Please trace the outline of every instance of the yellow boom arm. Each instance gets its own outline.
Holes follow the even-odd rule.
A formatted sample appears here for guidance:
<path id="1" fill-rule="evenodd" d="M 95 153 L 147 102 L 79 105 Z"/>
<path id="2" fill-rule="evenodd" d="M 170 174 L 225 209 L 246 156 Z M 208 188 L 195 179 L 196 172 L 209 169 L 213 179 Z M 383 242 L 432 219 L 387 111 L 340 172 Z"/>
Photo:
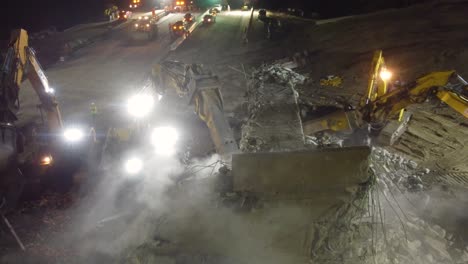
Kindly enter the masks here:
<path id="1" fill-rule="evenodd" d="M 47 121 L 49 132 L 58 132 L 62 127 L 62 121 L 60 111 L 53 92 L 49 85 L 48 80 L 33 50 L 28 45 L 28 34 L 24 29 L 13 30 L 10 41 L 10 54 L 12 54 L 11 58 L 14 63 L 10 63 L 9 75 L 13 75 L 13 81 L 9 83 L 2 83 L 3 88 L 8 86 L 9 91 L 16 95 L 16 101 L 19 92 L 20 86 L 24 78 L 28 78 L 32 85 L 41 102 L 41 109 L 45 111 L 47 117 Z M 16 111 L 10 107 L 9 111 L 14 114 Z M 11 102 L 4 102 L 1 104 L 11 105 Z"/>

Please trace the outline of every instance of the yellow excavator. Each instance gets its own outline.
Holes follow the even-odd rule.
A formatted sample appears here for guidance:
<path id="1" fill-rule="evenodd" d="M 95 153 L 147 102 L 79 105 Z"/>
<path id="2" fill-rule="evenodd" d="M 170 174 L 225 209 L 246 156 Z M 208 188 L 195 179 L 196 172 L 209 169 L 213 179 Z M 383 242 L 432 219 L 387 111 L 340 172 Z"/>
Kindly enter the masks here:
<path id="1" fill-rule="evenodd" d="M 108 175 L 120 174 L 123 168 L 124 178 L 135 179 L 143 177 L 154 177 L 155 170 L 149 169 L 169 155 L 177 153 L 180 149 L 176 142 L 178 137 L 177 129 L 164 122 L 174 123 L 174 120 L 167 120 L 167 109 L 158 115 L 156 110 L 165 110 L 160 107 L 190 106 L 207 127 L 216 151 L 230 170 L 227 184 L 229 191 L 251 194 L 265 198 L 310 199 L 318 202 L 325 207 L 335 203 L 350 194 L 349 190 L 367 182 L 370 176 L 366 169 L 370 148 L 366 146 L 343 148 L 338 151 L 333 149 L 312 150 L 307 148 L 304 137 L 289 151 L 263 152 L 241 152 L 225 114 L 220 79 L 202 64 L 187 64 L 180 62 L 167 60 L 157 64 L 152 68 L 151 81 L 135 95 L 130 98 L 127 104 L 127 111 L 136 120 L 126 127 L 110 128 L 103 149 L 103 159 L 102 168 L 113 172 Z M 155 107 L 157 97 L 162 98 L 159 106 Z M 296 104 L 291 110 L 295 112 L 298 108 Z"/>
<path id="2" fill-rule="evenodd" d="M 262 152 L 242 152 L 238 146 L 232 130 L 224 114 L 224 106 L 221 91 L 221 84 L 217 76 L 201 64 L 187 64 L 176 61 L 164 61 L 154 66 L 151 73 L 153 86 L 157 93 L 165 97 L 175 93 L 187 105 L 192 105 L 199 118 L 205 122 L 217 152 L 232 169 L 232 183 L 233 191 L 257 194 L 263 197 L 282 197 L 308 199 L 338 197 L 351 187 L 360 185 L 370 180 L 365 166 L 371 149 L 367 145 L 339 148 L 308 149 L 304 141 L 290 151 Z M 386 124 L 388 120 L 395 116 L 405 117 L 400 111 L 411 104 L 424 102 L 429 95 L 434 94 L 455 109 L 466 116 L 466 82 L 452 71 L 435 73 L 426 76 L 413 83 L 398 87 L 388 82 L 391 74 L 385 66 L 381 50 L 374 57 L 367 93 L 355 110 L 341 111 L 301 124 L 305 135 L 325 130 L 338 131 L 355 131 L 371 125 Z M 173 146 L 169 142 L 176 138 L 174 129 L 156 127 L 150 139 L 165 147 Z M 154 90 L 150 88 L 143 92 L 131 107 L 138 115 L 151 112 L 150 108 L 143 109 L 144 105 L 154 103 L 153 99 L 147 98 L 144 94 Z M 143 161 L 131 158 L 124 164 L 130 173 L 139 173 L 144 166 Z M 152 151 L 143 151 L 142 144 L 117 144 L 123 146 L 136 146 L 134 153 L 154 155 Z M 128 141 L 130 133 L 119 133 L 115 131 L 114 135 L 108 138 L 117 138 L 119 142 Z M 137 130 L 142 126 L 136 125 L 133 130 L 135 139 L 141 139 L 145 133 Z M 457 79 L 460 83 L 452 85 L 451 77 Z M 275 118 L 274 114 L 268 118 Z M 149 123 L 144 121 L 145 126 Z M 292 110 L 297 109 L 297 105 Z"/>
<path id="3" fill-rule="evenodd" d="M 54 89 L 50 86 L 47 78 L 33 50 L 28 43 L 28 33 L 22 29 L 12 30 L 10 42 L 2 66 L 0 74 L 0 131 L 1 135 L 0 148 L 0 199 L 5 199 L 8 206 L 12 207 L 21 194 L 24 184 L 27 180 L 36 181 L 44 181 L 43 175 L 49 174 L 51 170 L 58 168 L 63 159 L 63 143 L 59 138 L 64 131 L 60 110 L 54 94 Z M 20 109 L 19 97 L 20 87 L 25 78 L 29 80 L 40 101 L 38 106 L 42 119 L 42 124 L 33 124 L 18 128 L 15 124 L 18 119 L 17 114 Z M 73 141 L 83 136 L 79 130 L 66 131 L 66 137 Z"/>
<path id="4" fill-rule="evenodd" d="M 375 52 L 372 63 L 368 85 L 365 95 L 362 97 L 358 106 L 348 110 L 343 109 L 315 119 L 304 122 L 303 126 L 305 135 L 314 135 L 319 132 L 327 131 L 338 132 L 352 132 L 359 129 L 369 129 L 378 132 L 375 134 L 384 136 L 378 142 L 382 144 L 393 144 L 405 130 L 411 116 L 404 109 L 411 105 L 423 103 L 432 96 L 436 97 L 456 111 L 468 119 L 468 83 L 459 75 L 454 70 L 438 72 L 434 72 L 421 77 L 415 81 L 407 84 L 397 84 L 391 82 L 392 73 L 387 69 L 383 55 L 381 50 Z"/>
<path id="5" fill-rule="evenodd" d="M 242 153 L 238 147 L 231 128 L 225 116 L 221 91 L 221 84 L 217 76 L 201 64 L 186 64 L 175 61 L 165 61 L 154 66 L 152 72 L 153 83 L 159 93 L 165 94 L 166 90 L 173 90 L 189 104 L 193 104 L 196 114 L 206 123 L 217 152 L 232 167 L 232 190 L 237 192 L 250 193 L 264 197 L 275 198 L 285 197 L 290 198 L 311 199 L 329 197 L 331 201 L 345 193 L 347 188 L 364 183 L 370 178 L 365 169 L 370 150 L 367 146 L 340 149 L 340 151 L 326 149 L 318 150 L 308 150 L 304 147 L 291 151 Z"/>

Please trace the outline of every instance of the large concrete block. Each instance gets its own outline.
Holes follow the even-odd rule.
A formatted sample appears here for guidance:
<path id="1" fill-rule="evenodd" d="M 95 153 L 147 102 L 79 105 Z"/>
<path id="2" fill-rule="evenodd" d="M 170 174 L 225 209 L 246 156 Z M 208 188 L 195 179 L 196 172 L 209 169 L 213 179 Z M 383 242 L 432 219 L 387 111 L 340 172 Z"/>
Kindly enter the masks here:
<path id="1" fill-rule="evenodd" d="M 351 147 L 349 148 L 328 149 L 309 151 L 258 153 L 253 153 L 235 154 L 232 159 L 233 175 L 233 183 L 235 191 L 243 191 L 255 193 L 263 196 L 270 197 L 274 196 L 278 197 L 285 196 L 289 197 L 312 198 L 318 194 L 337 193 L 341 193 L 351 187 L 364 183 L 369 180 L 368 167 L 368 158 L 370 154 L 370 147 Z"/>

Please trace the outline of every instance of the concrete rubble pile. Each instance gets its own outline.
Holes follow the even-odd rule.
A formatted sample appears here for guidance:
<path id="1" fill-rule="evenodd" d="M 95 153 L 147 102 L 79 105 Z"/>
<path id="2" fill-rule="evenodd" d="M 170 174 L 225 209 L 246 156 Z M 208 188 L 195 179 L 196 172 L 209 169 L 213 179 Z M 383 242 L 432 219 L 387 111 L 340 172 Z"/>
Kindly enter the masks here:
<path id="1" fill-rule="evenodd" d="M 247 97 L 248 103 L 249 119 L 242 129 L 242 138 L 240 143 L 240 147 L 243 152 L 251 152 L 296 150 L 304 147 L 304 137 L 302 129 L 302 125 L 297 102 L 298 94 L 293 88 L 298 84 L 305 82 L 305 77 L 287 68 L 282 67 L 278 65 L 262 66 L 253 73 L 251 81 L 248 88 Z"/>
<path id="2" fill-rule="evenodd" d="M 338 203 L 324 214 L 313 218 L 305 217 L 306 226 L 300 230 L 300 255 L 312 263 L 329 264 L 359 264 L 363 263 L 396 264 L 468 263 L 468 248 L 456 248 L 454 236 L 441 227 L 430 222 L 410 200 L 407 195 L 417 195 L 423 202 L 422 206 L 429 206 L 430 197 L 425 191 L 430 188 L 423 179 L 430 173 L 430 169 L 420 168 L 416 162 L 382 148 L 373 148 L 370 160 L 369 173 L 373 174 L 371 182 L 346 190 L 352 195 L 352 199 Z M 297 105 L 298 95 L 294 88 L 298 84 L 304 84 L 305 77 L 277 64 L 258 68 L 253 74 L 247 95 L 248 103 L 249 119 L 242 129 L 241 150 L 245 152 L 263 152 L 305 149 L 307 143 L 314 143 L 318 139 L 309 138 L 305 142 L 299 110 Z M 189 263 L 179 259 L 183 254 L 174 241 L 182 242 L 188 237 L 184 234 L 177 239 L 167 239 L 171 242 L 157 240 L 143 244 L 131 253 L 127 259 L 138 260 L 130 263 Z M 222 222 L 222 218 L 211 216 L 224 211 L 229 212 L 229 219 L 234 217 L 241 223 L 248 222 L 249 217 L 263 210 L 256 209 L 231 212 L 232 208 L 223 203 L 224 192 L 209 187 L 205 198 L 203 194 L 196 194 L 204 199 L 208 198 L 208 209 L 202 214 L 207 214 L 209 219 Z M 222 254 L 215 259 L 209 259 L 208 250 L 199 262 L 194 255 L 190 256 L 190 263 L 234 263 L 228 258 L 223 258 Z M 160 233 L 165 233 L 172 228 L 176 230 L 181 227 L 174 222 L 169 220 Z M 229 193 L 233 204 L 239 203 L 242 208 L 246 200 L 240 199 L 236 193 Z M 205 230 L 198 235 L 211 233 L 213 222 L 202 228 L 202 222 L 197 229 Z M 225 233 L 217 231 L 216 239 L 230 242 Z M 227 172 L 216 174 L 211 180 L 215 180 Z M 338 138 L 332 138 L 330 144 L 337 145 Z M 317 211 L 317 207 L 310 206 L 305 210 Z M 292 245 L 292 241 L 284 238 L 285 244 Z M 290 231 L 285 224 L 281 223 L 280 227 Z M 258 208 L 269 207 L 259 202 Z M 198 182 L 201 186 L 215 185 Z M 194 188 L 195 181 L 190 184 L 190 189 Z M 249 232 L 249 237 L 259 235 Z M 189 193 L 180 190 L 175 193 Z M 266 241 L 256 241 L 262 244 Z M 234 258 L 241 258 L 234 254 Z"/>
<path id="3" fill-rule="evenodd" d="M 416 209 L 404 196 L 406 192 L 421 192 L 424 188 L 420 178 L 428 173 L 428 169 L 422 170 L 417 168 L 417 164 L 397 155 L 381 149 L 374 149 L 371 159 L 371 170 L 376 175 L 375 180 L 369 187 L 364 187 L 356 193 L 356 197 L 353 201 L 323 217 L 321 221 L 314 224 L 314 231 L 311 251 L 312 263 L 399 263 L 403 264 L 424 263 L 468 263 L 468 248 L 458 249 L 452 247 L 454 243 L 453 236 L 445 231 L 442 227 L 430 223 L 421 218 Z"/>

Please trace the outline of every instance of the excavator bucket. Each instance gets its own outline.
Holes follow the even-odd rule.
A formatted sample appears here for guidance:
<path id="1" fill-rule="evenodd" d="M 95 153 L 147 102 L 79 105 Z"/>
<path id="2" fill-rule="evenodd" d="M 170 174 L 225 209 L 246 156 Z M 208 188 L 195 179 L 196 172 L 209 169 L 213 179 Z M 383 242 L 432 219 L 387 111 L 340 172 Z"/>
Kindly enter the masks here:
<path id="1" fill-rule="evenodd" d="M 368 166 L 368 160 L 370 153 L 370 147 L 364 146 L 362 147 L 354 147 L 334 149 L 325 149 L 310 151 L 284 152 L 234 154 L 232 158 L 233 185 L 234 191 L 252 193 L 265 198 L 313 199 L 320 195 L 331 196 L 336 196 L 369 181 Z"/>

